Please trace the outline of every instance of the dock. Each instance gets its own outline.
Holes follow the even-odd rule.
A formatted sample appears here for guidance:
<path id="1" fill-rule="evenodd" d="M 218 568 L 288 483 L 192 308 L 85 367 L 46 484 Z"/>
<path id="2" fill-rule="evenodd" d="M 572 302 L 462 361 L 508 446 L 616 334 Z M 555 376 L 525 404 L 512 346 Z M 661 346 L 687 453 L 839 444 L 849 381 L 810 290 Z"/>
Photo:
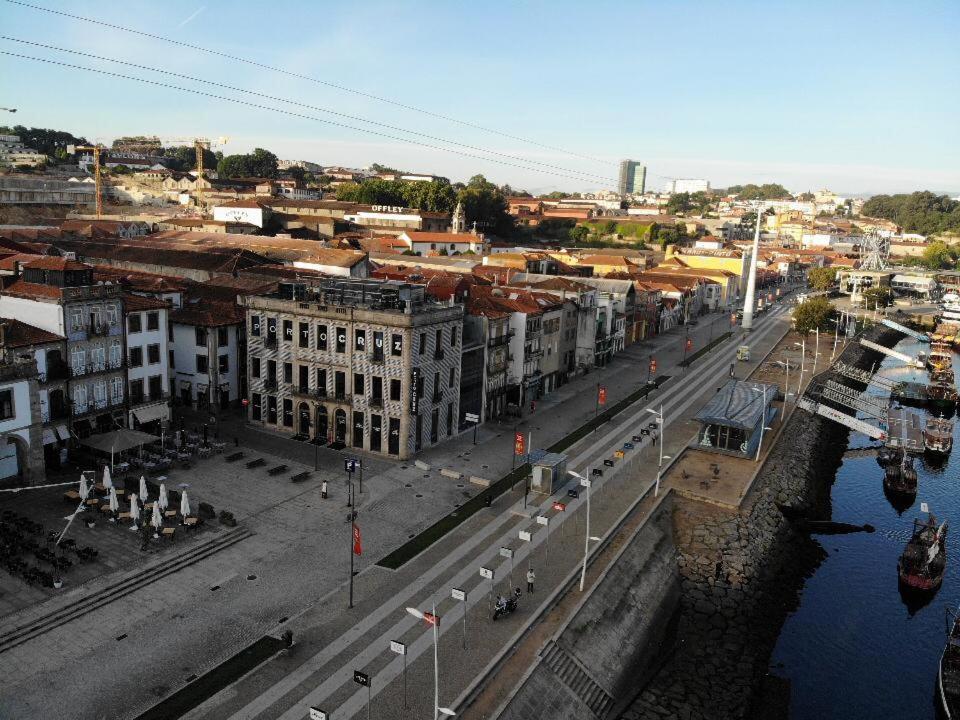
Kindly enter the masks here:
<path id="1" fill-rule="evenodd" d="M 889 447 L 904 448 L 909 452 L 916 453 L 922 452 L 924 447 L 923 430 L 923 422 L 919 416 L 902 408 L 898 409 L 891 408 L 888 413 L 888 419 L 887 423 L 888 433 L 886 443 Z"/>

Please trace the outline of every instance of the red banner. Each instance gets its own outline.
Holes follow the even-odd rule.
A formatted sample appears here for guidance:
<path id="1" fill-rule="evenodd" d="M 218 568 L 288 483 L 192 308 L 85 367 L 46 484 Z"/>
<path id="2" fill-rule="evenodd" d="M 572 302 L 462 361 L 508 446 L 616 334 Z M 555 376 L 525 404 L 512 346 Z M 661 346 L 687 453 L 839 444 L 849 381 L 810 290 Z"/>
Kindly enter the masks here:
<path id="1" fill-rule="evenodd" d="M 655 358 L 651 358 L 649 362 L 649 370 L 651 374 L 656 373 L 657 369 L 657 362 Z"/>
<path id="2" fill-rule="evenodd" d="M 557 501 L 552 504 L 552 508 L 557 511 L 561 512 L 565 511 L 566 506 L 564 502 Z"/>
<path id="3" fill-rule="evenodd" d="M 693 348 L 693 340 L 689 337 L 686 341 L 686 351 L 688 352 L 692 350 Z"/>
<path id="4" fill-rule="evenodd" d="M 598 401 L 600 405 L 605 405 L 606 399 L 606 390 L 605 386 L 598 386 Z"/>
<path id="5" fill-rule="evenodd" d="M 440 617 L 428 612 L 424 612 L 423 617 L 424 621 L 429 625 L 439 625 Z"/>
<path id="6" fill-rule="evenodd" d="M 516 432 L 515 435 L 515 455 L 520 455 L 524 454 L 525 447 L 524 434 L 521 432 Z"/>
<path id="7" fill-rule="evenodd" d="M 736 313 L 732 313 L 730 317 L 730 320 L 731 326 L 735 325 L 737 320 L 737 316 Z"/>
<path id="8" fill-rule="evenodd" d="M 361 535 L 360 528 L 355 524 L 353 524 L 353 553 L 358 556 L 362 555 L 362 550 Z"/>

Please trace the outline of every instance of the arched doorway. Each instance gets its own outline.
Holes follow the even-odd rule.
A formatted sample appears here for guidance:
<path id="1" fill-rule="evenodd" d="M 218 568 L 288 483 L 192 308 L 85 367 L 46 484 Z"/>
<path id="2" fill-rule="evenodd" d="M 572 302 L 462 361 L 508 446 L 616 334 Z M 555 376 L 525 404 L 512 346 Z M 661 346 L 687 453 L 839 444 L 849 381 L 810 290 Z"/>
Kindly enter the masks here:
<path id="1" fill-rule="evenodd" d="M 50 419 L 53 420 L 65 419 L 67 416 L 67 408 L 64 393 L 60 387 L 50 391 L 48 395 Z"/>
<path id="2" fill-rule="evenodd" d="M 310 411 L 309 406 L 306 402 L 301 402 L 298 407 L 299 425 L 299 433 L 305 436 L 309 436 L 310 424 Z"/>
<path id="3" fill-rule="evenodd" d="M 328 431 L 328 415 L 326 407 L 321 405 L 317 408 L 316 417 L 316 428 L 315 437 L 325 443 L 328 439 L 327 435 Z"/>
<path id="4" fill-rule="evenodd" d="M 342 409 L 337 409 L 335 412 L 335 421 L 334 425 L 335 441 L 339 443 L 344 443 L 345 441 L 347 427 L 346 412 Z"/>
<path id="5" fill-rule="evenodd" d="M 26 478 L 28 473 L 27 459 L 28 455 L 28 445 L 23 438 L 11 433 L 6 438 L 5 442 L 0 443 L 0 481 Z"/>

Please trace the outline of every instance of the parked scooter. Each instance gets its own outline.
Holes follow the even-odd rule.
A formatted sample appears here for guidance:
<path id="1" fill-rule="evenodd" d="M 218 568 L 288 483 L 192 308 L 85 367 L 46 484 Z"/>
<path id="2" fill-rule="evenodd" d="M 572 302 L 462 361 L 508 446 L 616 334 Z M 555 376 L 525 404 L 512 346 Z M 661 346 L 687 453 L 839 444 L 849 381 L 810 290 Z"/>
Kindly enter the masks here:
<path id="1" fill-rule="evenodd" d="M 502 596 L 498 596 L 494 609 L 493 620 L 495 621 L 502 616 L 513 612 L 517 609 L 521 593 L 520 588 L 516 588 L 512 597 L 506 599 Z"/>

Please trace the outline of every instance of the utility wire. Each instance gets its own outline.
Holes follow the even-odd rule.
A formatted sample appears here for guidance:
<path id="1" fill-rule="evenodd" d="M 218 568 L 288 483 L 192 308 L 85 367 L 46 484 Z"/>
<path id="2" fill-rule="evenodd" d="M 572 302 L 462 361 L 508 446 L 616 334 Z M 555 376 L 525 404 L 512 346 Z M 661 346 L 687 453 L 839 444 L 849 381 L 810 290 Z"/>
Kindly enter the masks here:
<path id="1" fill-rule="evenodd" d="M 246 58 L 225 53 L 201 46 L 111 23 L 40 6 L 18 0 L 4 0 L 8 3 L 136 35 L 168 43 L 182 47 L 220 57 L 329 87 L 431 117 L 543 148 L 599 163 L 609 166 L 609 162 L 590 156 L 532 140 L 438 113 L 346 86 L 261 63 Z"/>
<path id="2" fill-rule="evenodd" d="M 314 116 L 199 90 L 95 68 L 5 51 L 0 51 L 0 55 L 4 55 L 66 68 L 80 70 L 101 75 L 133 81 L 153 86 L 176 90 L 240 105 L 269 111 L 293 117 L 310 120 L 333 126 L 390 139 L 429 149 L 455 154 L 460 156 L 499 164 L 518 169 L 550 175 L 576 181 L 583 182 L 582 178 L 563 173 L 539 169 L 506 161 L 418 141 L 411 139 Z"/>
<path id="3" fill-rule="evenodd" d="M 176 72 L 61 47 L 8 36 L 0 35 L 0 39 L 4 40 L 108 62 L 179 78 L 245 94 L 325 113 L 391 130 L 405 133 L 423 138 L 501 157 L 514 161 L 543 167 L 580 176 L 585 180 L 608 183 L 614 181 L 610 178 L 537 161 L 477 146 L 470 145 L 439 137 L 322 107 L 308 104 L 285 98 L 274 96 Z"/>

